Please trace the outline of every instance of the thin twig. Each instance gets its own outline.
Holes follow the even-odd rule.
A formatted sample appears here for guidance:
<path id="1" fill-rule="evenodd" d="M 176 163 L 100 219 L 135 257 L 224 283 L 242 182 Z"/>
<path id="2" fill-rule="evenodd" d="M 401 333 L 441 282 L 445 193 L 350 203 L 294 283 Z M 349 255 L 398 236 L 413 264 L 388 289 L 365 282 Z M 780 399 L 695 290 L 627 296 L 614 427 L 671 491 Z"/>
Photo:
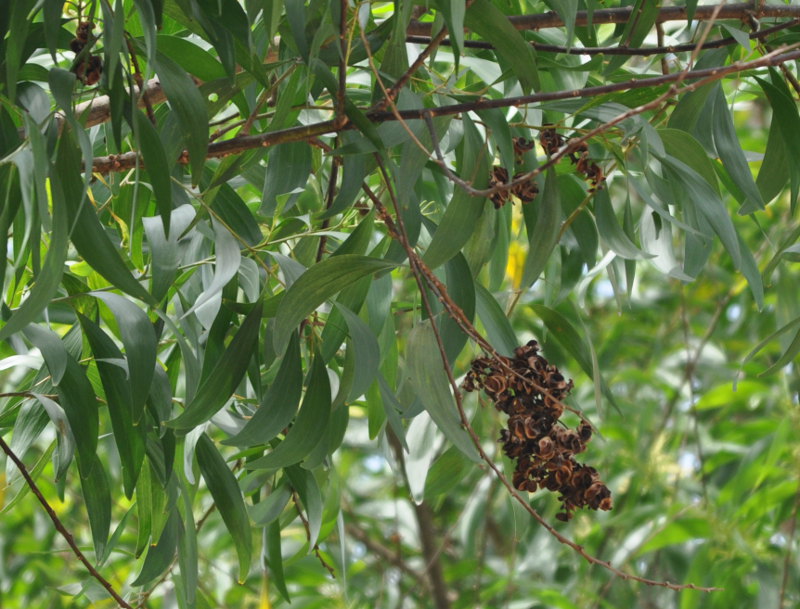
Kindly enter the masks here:
<path id="1" fill-rule="evenodd" d="M 72 534 L 67 530 L 30 475 L 26 467 L 0 436 L 0 448 L 17 467 L 31 491 L 36 497 L 48 515 L 56 529 L 66 541 L 72 551 L 94 579 L 98 582 L 117 603 L 121 607 L 125 609 L 133 609 L 133 607 L 125 601 L 108 580 L 103 577 L 86 557 L 77 545 Z"/>

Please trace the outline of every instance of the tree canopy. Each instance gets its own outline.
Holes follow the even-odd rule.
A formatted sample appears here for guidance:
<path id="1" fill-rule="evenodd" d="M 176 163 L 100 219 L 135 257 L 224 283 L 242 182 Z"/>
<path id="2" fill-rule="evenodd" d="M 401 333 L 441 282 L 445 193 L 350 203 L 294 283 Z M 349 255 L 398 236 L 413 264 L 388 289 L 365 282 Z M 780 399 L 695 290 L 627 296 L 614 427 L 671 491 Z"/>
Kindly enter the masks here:
<path id="1" fill-rule="evenodd" d="M 797 288 L 800 174 L 800 7 L 787 3 L 712 4 L 582 0 L 449 0 L 374 2 L 347 0 L 16 0 L 0 4 L 0 234 L 6 258 L 0 269 L 0 443 L 6 463 L 0 486 L 0 605 L 7 607 L 432 607 L 439 609 L 477 607 L 792 607 L 800 603 L 798 544 L 800 299 Z"/>

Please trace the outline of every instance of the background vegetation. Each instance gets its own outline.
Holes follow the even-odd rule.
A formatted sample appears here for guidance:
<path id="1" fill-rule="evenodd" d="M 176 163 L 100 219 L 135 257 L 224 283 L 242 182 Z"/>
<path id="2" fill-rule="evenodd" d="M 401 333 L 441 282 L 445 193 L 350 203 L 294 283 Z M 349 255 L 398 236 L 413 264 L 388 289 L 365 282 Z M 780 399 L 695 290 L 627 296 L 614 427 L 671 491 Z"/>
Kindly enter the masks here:
<path id="1" fill-rule="evenodd" d="M 798 540 L 800 294 L 797 289 L 800 117 L 797 110 L 800 7 L 782 2 L 714 5 L 649 2 L 450 0 L 379 2 L 268 0 L 17 0 L 0 4 L 0 233 L 6 258 L 0 269 L 0 443 L 6 458 L 0 488 L 0 605 L 7 607 L 280 607 L 545 607 L 794 607 L 800 603 Z M 578 510 L 564 523 L 557 493 L 515 491 L 514 468 L 498 440 L 509 423 L 486 392 L 460 389 L 474 359 L 495 363 L 532 339 L 575 386 L 569 397 L 545 393 L 567 427 L 595 430 L 579 461 L 593 467 L 612 493 L 612 511 Z"/>

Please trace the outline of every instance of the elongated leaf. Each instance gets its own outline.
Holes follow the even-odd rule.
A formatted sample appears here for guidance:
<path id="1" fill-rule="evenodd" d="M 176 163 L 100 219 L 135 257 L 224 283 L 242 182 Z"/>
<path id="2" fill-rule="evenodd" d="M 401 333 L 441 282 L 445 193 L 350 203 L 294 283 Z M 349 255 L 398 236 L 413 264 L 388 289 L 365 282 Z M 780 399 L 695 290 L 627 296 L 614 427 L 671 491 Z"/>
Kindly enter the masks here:
<path id="1" fill-rule="evenodd" d="M 272 576 L 272 580 L 283 598 L 290 604 L 290 596 L 286 584 L 283 566 L 283 561 L 281 545 L 281 529 L 280 522 L 276 520 L 269 524 L 265 532 L 266 539 L 265 548 L 266 559 Z"/>
<path id="2" fill-rule="evenodd" d="M 84 333 L 94 354 L 104 391 L 115 440 L 120 459 L 126 496 L 130 498 L 133 493 L 145 453 L 144 425 L 134 425 L 133 402 L 130 384 L 125 371 L 117 362 L 123 363 L 123 355 L 112 340 L 101 330 L 99 326 L 84 316 L 78 315 Z"/>
<path id="3" fill-rule="evenodd" d="M 235 477 L 228 467 L 211 440 L 206 434 L 202 434 L 197 443 L 195 450 L 201 473 L 229 532 L 233 540 L 237 553 L 239 564 L 239 582 L 243 584 L 249 571 L 252 549 L 251 532 L 250 525 L 241 490 Z"/>
<path id="4" fill-rule="evenodd" d="M 367 324 L 362 321 L 357 315 L 344 306 L 337 304 L 336 306 L 346 321 L 351 339 L 349 348 L 353 349 L 355 356 L 355 376 L 347 400 L 352 400 L 356 399 L 365 393 L 373 382 L 377 374 L 380 361 L 380 350 L 377 340 Z"/>
<path id="5" fill-rule="evenodd" d="M 445 437 L 468 457 L 477 462 L 480 458 L 468 434 L 462 427 L 456 405 L 445 371 L 434 333 L 429 321 L 425 321 L 414 327 L 409 334 L 406 357 L 406 363 L 409 379 L 423 405 Z"/>
<path id="6" fill-rule="evenodd" d="M 592 362 L 591 351 L 567 318 L 557 311 L 544 305 L 530 304 L 531 308 L 544 323 L 548 330 L 553 336 L 574 358 L 589 377 L 596 379 L 596 372 Z M 602 392 L 612 405 L 618 408 L 615 399 L 603 377 L 594 382 L 600 386 Z"/>
<path id="7" fill-rule="evenodd" d="M 113 313 L 118 325 L 122 341 L 125 348 L 130 382 L 130 389 L 132 400 L 132 414 L 134 423 L 139 423 L 149 394 L 156 363 L 157 338 L 151 322 L 143 310 L 121 296 L 106 292 L 95 292 L 91 294 L 105 303 Z"/>
<path id="8" fill-rule="evenodd" d="M 263 526 L 271 523 L 279 517 L 283 511 L 292 495 L 290 487 L 285 484 L 281 484 L 277 488 L 273 488 L 269 495 L 250 509 L 250 515 L 253 521 L 258 524 Z"/>
<path id="9" fill-rule="evenodd" d="M 48 305 L 57 292 L 63 275 L 69 241 L 69 207 L 71 202 L 76 201 L 79 205 L 82 200 L 82 188 L 73 161 L 77 154 L 77 149 L 70 145 L 70 139 L 65 137 L 60 141 L 57 159 L 51 174 L 50 189 L 52 196 L 52 229 L 46 260 L 36 277 L 36 281 L 24 302 L 0 328 L 0 341 L 4 340 L 22 329 L 37 318 Z"/>
<path id="10" fill-rule="evenodd" d="M 711 100 L 713 104 L 713 133 L 714 143 L 723 165 L 733 181 L 741 190 L 747 199 L 738 212 L 744 214 L 765 208 L 765 204 L 756 185 L 742 149 L 733 121 L 731 113 L 720 85 L 717 86 Z"/>
<path id="11" fill-rule="evenodd" d="M 99 458 L 95 454 L 91 470 L 91 476 L 81 477 L 81 489 L 92 534 L 95 554 L 99 557 L 104 555 L 110 529 L 111 511 L 111 495 L 105 470 Z"/>
<path id="12" fill-rule="evenodd" d="M 319 486 L 312 472 L 298 466 L 292 466 L 285 470 L 291 482 L 292 486 L 297 492 L 306 510 L 309 530 L 308 535 L 309 539 L 308 543 L 310 548 L 314 548 L 317 542 L 322 523 L 323 508 L 322 497 Z"/>
<path id="13" fill-rule="evenodd" d="M 208 148 L 208 114 L 204 100 L 193 80 L 178 64 L 161 53 L 157 53 L 155 59 L 155 68 L 170 104 L 176 114 L 181 130 L 181 136 L 188 152 L 194 186 L 198 183 L 201 177 Z"/>
<path id="14" fill-rule="evenodd" d="M 150 548 L 139 575 L 132 583 L 133 586 L 143 586 L 154 580 L 168 568 L 172 562 L 178 545 L 179 539 L 183 532 L 183 526 L 177 509 L 173 508 L 170 512 L 167 522 L 156 545 Z"/>
<path id="15" fill-rule="evenodd" d="M 477 221 L 483 211 L 486 198 L 473 196 L 456 184 L 453 196 L 424 256 L 425 262 L 432 268 L 436 268 L 454 256 L 468 240 L 477 226 Z M 465 117 L 464 122 L 465 132 L 459 166 L 461 176 L 472 183 L 475 188 L 482 188 L 487 184 L 489 173 L 489 161 L 485 143 L 471 121 Z"/>
<path id="16" fill-rule="evenodd" d="M 327 428 L 331 410 L 331 390 L 326 368 L 320 356 L 316 355 L 314 360 L 305 395 L 296 419 L 283 441 L 266 456 L 246 463 L 249 469 L 276 469 L 296 464 L 305 459 L 323 438 Z"/>
<path id="17" fill-rule="evenodd" d="M 263 302 L 259 301 L 245 319 L 223 355 L 215 367 L 201 383 L 197 392 L 182 414 L 167 424 L 178 430 L 187 431 L 208 420 L 222 407 L 232 394 L 245 374 L 249 363 L 259 341 L 259 330 Z"/>
<path id="18" fill-rule="evenodd" d="M 347 254 L 326 259 L 307 270 L 287 291 L 278 308 L 275 324 L 276 330 L 273 336 L 273 343 L 276 353 L 283 354 L 291 334 L 301 321 L 322 304 L 344 288 L 362 277 L 393 268 L 395 263 L 364 256 Z"/>
<path id="19" fill-rule="evenodd" d="M 506 315 L 497 301 L 491 293 L 479 283 L 475 283 L 477 313 L 486 331 L 488 339 L 497 352 L 508 357 L 513 356 L 514 351 L 519 344 L 513 329 Z"/>
<path id="20" fill-rule="evenodd" d="M 163 221 L 165 231 L 168 235 L 172 208 L 172 195 L 171 180 L 169 170 L 170 164 L 160 138 L 155 128 L 140 110 L 135 110 L 133 114 L 136 133 L 144 162 L 148 172 L 160 215 Z"/>
<path id="21" fill-rule="evenodd" d="M 287 427 L 293 418 L 300 400 L 303 378 L 299 342 L 296 332 L 294 332 L 273 383 L 266 393 L 259 407 L 250 420 L 237 435 L 222 442 L 238 446 L 248 446 L 267 443 Z"/>
<path id="22" fill-rule="evenodd" d="M 152 252 L 150 264 L 152 272 L 152 293 L 155 299 L 160 301 L 172 285 L 176 275 L 180 259 L 180 252 L 178 244 L 178 237 L 184 232 L 195 217 L 195 212 L 191 205 L 185 204 L 171 211 L 171 230 L 168 238 L 163 220 L 159 217 L 148 217 L 142 218 L 143 227 Z"/>
<path id="23" fill-rule="evenodd" d="M 607 189 L 603 189 L 596 193 L 594 199 L 594 211 L 599 235 L 616 254 L 626 259 L 640 259 L 650 256 L 637 247 L 624 232 L 615 215 Z"/>
<path id="24" fill-rule="evenodd" d="M 215 236 L 214 241 L 216 260 L 214 268 L 214 276 L 211 282 L 197 298 L 188 311 L 184 314 L 184 318 L 213 300 L 220 300 L 223 289 L 238 271 L 241 260 L 241 254 L 238 242 L 228 229 L 215 220 L 212 220 Z"/>
<path id="25" fill-rule="evenodd" d="M 63 342 L 52 332 L 31 324 L 24 331 L 25 335 L 41 352 L 53 376 L 53 383 L 59 395 L 59 401 L 66 414 L 77 447 L 78 463 L 82 478 L 90 475 L 95 459 L 99 429 L 99 418 L 96 397 L 83 369 L 67 352 Z"/>
<path id="26" fill-rule="evenodd" d="M 532 89 L 539 91 L 540 87 L 535 55 L 531 47 L 522 36 L 510 23 L 505 15 L 488 0 L 479 0 L 472 3 L 466 12 L 465 23 L 469 29 L 479 34 L 482 38 L 491 42 L 500 58 L 511 67 L 526 92 Z"/>
<path id="27" fill-rule="evenodd" d="M 525 263 L 521 286 L 525 289 L 534 283 L 544 269 L 550 256 L 558 241 L 559 228 L 561 223 L 561 206 L 556 174 L 554 168 L 547 171 L 542 197 L 537 198 L 537 213 L 534 227 L 528 223 L 533 214 L 526 211 L 526 222 L 529 238 L 529 251 Z"/>

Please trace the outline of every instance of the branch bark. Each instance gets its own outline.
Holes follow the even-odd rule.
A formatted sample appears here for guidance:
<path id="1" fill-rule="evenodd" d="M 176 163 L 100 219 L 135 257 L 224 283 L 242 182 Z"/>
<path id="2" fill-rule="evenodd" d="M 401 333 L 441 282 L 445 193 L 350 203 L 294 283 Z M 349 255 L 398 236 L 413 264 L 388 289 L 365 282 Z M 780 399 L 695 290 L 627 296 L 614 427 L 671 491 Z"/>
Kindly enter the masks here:
<path id="1" fill-rule="evenodd" d="M 599 86 L 497 99 L 480 98 L 475 101 L 438 107 L 403 110 L 396 113 L 384 111 L 368 113 L 367 117 L 376 124 L 397 120 L 422 120 L 426 116 L 444 116 L 485 109 L 511 107 L 557 100 L 592 97 L 612 92 L 660 86 L 669 83 L 702 79 L 720 79 L 727 75 L 765 66 L 776 66 L 800 58 L 800 49 L 780 54 L 767 56 L 748 62 L 739 62 L 726 66 L 658 76 Z M 281 143 L 303 141 L 353 128 L 352 124 L 338 126 L 335 121 L 330 120 L 261 134 L 236 137 L 209 145 L 207 158 L 220 158 L 258 148 L 267 148 Z M 98 157 L 93 160 L 93 172 L 101 174 L 128 170 L 136 166 L 140 161 L 138 152 L 133 151 L 123 154 Z M 184 152 L 177 161 L 183 164 L 189 163 L 188 153 Z"/>
<path id="2" fill-rule="evenodd" d="M 17 467 L 31 491 L 43 507 L 56 529 L 66 541 L 71 550 L 88 571 L 117 603 L 121 607 L 125 609 L 133 609 L 131 605 L 127 603 L 115 589 L 111 583 L 101 575 L 78 547 L 73 536 L 61 521 L 30 475 L 26 467 L 0 436 L 0 448 Z"/>
<path id="3" fill-rule="evenodd" d="M 734 19 L 739 20 L 753 18 L 759 19 L 768 18 L 800 18 L 800 6 L 784 5 L 769 5 L 755 6 L 751 3 L 736 3 L 723 6 L 715 19 Z M 546 13 L 508 17 L 510 22 L 517 30 L 535 30 L 562 27 L 566 24 L 557 13 L 551 11 Z M 632 17 L 633 7 L 594 10 L 591 17 L 591 25 L 625 23 Z M 687 20 L 688 16 L 687 7 L 661 7 L 656 23 Z M 427 22 L 412 21 L 407 30 L 408 35 L 430 36 L 433 24 Z M 697 21 L 711 20 L 712 16 L 719 5 L 697 6 L 693 18 Z M 587 26 L 590 22 L 587 11 L 577 11 L 575 26 Z"/>

